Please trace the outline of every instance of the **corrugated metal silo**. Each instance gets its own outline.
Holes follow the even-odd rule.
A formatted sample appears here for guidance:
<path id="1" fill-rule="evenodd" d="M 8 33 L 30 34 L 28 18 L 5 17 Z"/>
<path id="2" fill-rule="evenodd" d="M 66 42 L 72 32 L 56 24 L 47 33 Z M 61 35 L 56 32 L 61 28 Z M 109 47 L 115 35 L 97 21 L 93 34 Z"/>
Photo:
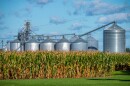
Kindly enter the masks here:
<path id="1" fill-rule="evenodd" d="M 87 49 L 87 42 L 81 38 L 78 39 L 73 42 L 72 42 L 71 46 L 71 50 L 74 51 L 86 51 Z"/>
<path id="2" fill-rule="evenodd" d="M 70 43 L 67 39 L 63 37 L 60 41 L 59 39 L 59 43 L 58 41 L 55 46 L 56 50 L 61 51 L 70 51 Z"/>
<path id="3" fill-rule="evenodd" d="M 7 43 L 3 48 L 3 51 L 10 51 L 10 42 L 8 40 Z"/>
<path id="4" fill-rule="evenodd" d="M 55 50 L 54 45 L 55 47 L 55 42 L 52 40 L 48 38 L 47 39 L 43 41 L 40 45 L 40 50 L 52 51 Z"/>
<path id="5" fill-rule="evenodd" d="M 20 41 L 18 39 L 14 39 L 16 40 L 10 42 L 10 51 L 21 51 L 21 49 L 20 46 L 21 48 Z"/>
<path id="6" fill-rule="evenodd" d="M 103 37 L 103 48 L 104 52 L 125 52 L 125 30 L 116 24 L 113 24 L 112 26 L 104 30 L 103 35 L 104 39 Z"/>
<path id="7" fill-rule="evenodd" d="M 88 36 L 87 38 L 88 46 L 88 50 L 98 50 L 98 40 L 97 40 L 93 37 L 92 36 Z"/>
<path id="8" fill-rule="evenodd" d="M 76 36 L 73 36 L 70 40 L 70 42 L 73 42 L 77 40 L 78 38 L 79 40 L 79 37 L 75 35 Z"/>
<path id="9" fill-rule="evenodd" d="M 35 39 L 33 38 L 31 39 L 25 43 L 25 51 L 35 51 L 39 50 L 39 42 Z"/>
<path id="10" fill-rule="evenodd" d="M 7 41 L 6 47 L 8 52 L 9 50 L 10 52 L 10 41 Z"/>

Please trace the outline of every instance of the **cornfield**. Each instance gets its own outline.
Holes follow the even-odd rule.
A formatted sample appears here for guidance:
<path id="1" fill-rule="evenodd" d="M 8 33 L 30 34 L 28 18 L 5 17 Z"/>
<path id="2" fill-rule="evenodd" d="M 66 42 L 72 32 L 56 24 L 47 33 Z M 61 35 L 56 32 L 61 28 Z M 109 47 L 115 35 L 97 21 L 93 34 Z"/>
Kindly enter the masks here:
<path id="1" fill-rule="evenodd" d="M 29 51 L 25 52 L 0 52 L 0 79 L 27 79 L 46 78 L 69 78 L 94 77 L 105 77 L 111 75 L 112 71 L 116 70 L 115 69 L 115 65 L 119 65 L 118 64 L 122 65 L 126 65 L 126 64 L 130 66 L 130 53 L 117 53 L 119 54 L 113 53 L 94 52 L 79 52 L 75 51 L 67 52 L 53 51 L 49 52 L 45 51 L 40 51 L 34 52 Z"/>

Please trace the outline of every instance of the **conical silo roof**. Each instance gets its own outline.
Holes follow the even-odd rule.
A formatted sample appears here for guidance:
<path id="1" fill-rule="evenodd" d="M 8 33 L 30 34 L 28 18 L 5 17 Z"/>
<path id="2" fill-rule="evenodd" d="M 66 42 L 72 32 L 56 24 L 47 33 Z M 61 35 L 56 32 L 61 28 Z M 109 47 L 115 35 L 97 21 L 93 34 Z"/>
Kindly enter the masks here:
<path id="1" fill-rule="evenodd" d="M 39 41 L 34 38 L 33 38 L 28 41 L 26 42 L 29 43 L 39 43 Z"/>
<path id="2" fill-rule="evenodd" d="M 79 37 L 75 35 L 76 36 L 73 36 L 70 40 L 70 42 L 73 42 L 77 40 L 78 38 L 79 40 Z"/>
<path id="3" fill-rule="evenodd" d="M 94 37 L 90 36 L 89 37 L 88 35 L 87 40 L 90 40 L 97 41 Z"/>
<path id="4" fill-rule="evenodd" d="M 70 42 L 65 38 L 64 37 L 57 42 L 59 43 L 69 42 L 68 43 Z"/>
<path id="5" fill-rule="evenodd" d="M 121 30 L 125 30 L 119 26 L 118 26 L 115 22 L 112 26 L 104 30 L 116 30 L 120 31 Z"/>
<path id="6" fill-rule="evenodd" d="M 85 43 L 87 42 L 81 38 L 78 39 L 73 42 L 76 43 L 82 42 Z"/>
<path id="7" fill-rule="evenodd" d="M 17 39 L 16 39 L 10 42 L 14 43 L 19 43 L 21 42 Z"/>
<path id="8" fill-rule="evenodd" d="M 46 39 L 41 43 L 55 43 L 52 39 L 48 38 Z"/>

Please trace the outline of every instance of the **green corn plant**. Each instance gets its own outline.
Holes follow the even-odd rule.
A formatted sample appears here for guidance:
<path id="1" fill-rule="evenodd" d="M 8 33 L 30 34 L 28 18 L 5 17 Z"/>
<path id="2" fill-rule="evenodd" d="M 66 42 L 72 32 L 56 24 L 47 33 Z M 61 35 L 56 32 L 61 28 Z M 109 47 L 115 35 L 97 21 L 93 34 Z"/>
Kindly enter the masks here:
<path id="1" fill-rule="evenodd" d="M 116 66 L 114 65 L 126 65 L 130 66 L 130 53 L 105 53 L 101 52 L 81 51 L 72 51 L 68 52 L 54 51 L 37 51 L 35 52 L 28 51 L 24 52 L 0 52 L 0 79 L 21 79 L 48 78 L 72 78 L 91 77 L 105 77 L 111 75 L 111 72 L 114 71 Z"/>

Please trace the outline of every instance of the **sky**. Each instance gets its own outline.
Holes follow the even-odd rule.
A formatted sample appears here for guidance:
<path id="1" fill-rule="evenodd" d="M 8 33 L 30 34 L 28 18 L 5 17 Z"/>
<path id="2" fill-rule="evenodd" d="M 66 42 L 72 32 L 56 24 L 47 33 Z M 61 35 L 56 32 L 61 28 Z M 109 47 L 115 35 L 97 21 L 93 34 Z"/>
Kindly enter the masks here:
<path id="1" fill-rule="evenodd" d="M 31 28 L 35 34 L 43 34 L 47 35 L 58 34 L 66 34 L 71 33 L 82 34 L 89 31 L 97 28 L 98 27 L 113 21 L 116 21 L 118 25 L 125 29 L 126 31 L 126 47 L 130 48 L 130 1 L 128 0 L 0 0 L 0 41 L 4 39 L 4 43 L 8 40 L 13 40 L 15 35 L 23 28 L 26 21 L 29 21 L 31 24 Z M 94 37 L 94 38 L 98 40 L 99 44 L 99 49 L 102 50 L 103 44 L 103 29 L 108 28 L 109 26 L 97 31 L 96 31 L 90 34 Z"/>

